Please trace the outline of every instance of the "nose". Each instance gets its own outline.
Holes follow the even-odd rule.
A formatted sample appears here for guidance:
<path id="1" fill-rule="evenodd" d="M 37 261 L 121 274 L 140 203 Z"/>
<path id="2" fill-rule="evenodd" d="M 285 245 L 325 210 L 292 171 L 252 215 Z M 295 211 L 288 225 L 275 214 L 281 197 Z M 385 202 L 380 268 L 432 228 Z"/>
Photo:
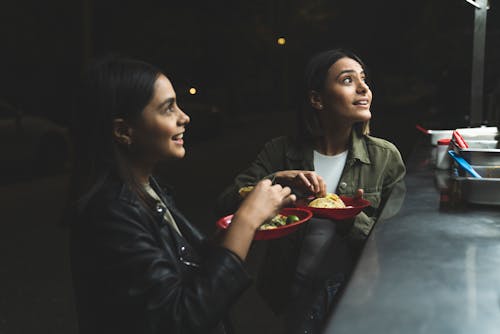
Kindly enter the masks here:
<path id="1" fill-rule="evenodd" d="M 369 91 L 370 90 L 367 83 L 363 80 L 359 80 L 357 87 L 357 92 L 361 94 L 363 94 Z"/>
<path id="2" fill-rule="evenodd" d="M 178 120 L 178 124 L 181 125 L 185 125 L 189 123 L 190 122 L 190 118 L 183 110 L 179 108 L 180 114 L 180 116 Z"/>

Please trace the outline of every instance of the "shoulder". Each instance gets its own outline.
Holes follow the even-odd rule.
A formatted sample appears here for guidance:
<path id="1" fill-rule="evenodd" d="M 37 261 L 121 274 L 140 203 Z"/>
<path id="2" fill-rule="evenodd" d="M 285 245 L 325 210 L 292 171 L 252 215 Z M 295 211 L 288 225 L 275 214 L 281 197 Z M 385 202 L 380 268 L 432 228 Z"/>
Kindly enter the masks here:
<path id="1" fill-rule="evenodd" d="M 105 184 L 96 195 L 94 201 L 98 201 L 102 203 L 106 203 L 110 205 L 120 205 L 136 207 L 141 205 L 138 197 L 125 183 L 119 182 L 111 182 Z"/>
<path id="2" fill-rule="evenodd" d="M 300 150 L 304 148 L 304 145 L 299 142 L 295 137 L 287 136 L 279 136 L 281 137 L 276 137 L 270 140 L 265 144 L 265 148 L 267 149 L 271 149 L 284 151 L 293 150 Z"/>
<path id="3" fill-rule="evenodd" d="M 366 135 L 362 137 L 366 144 L 368 149 L 380 151 L 385 151 L 388 153 L 395 153 L 399 154 L 399 151 L 396 146 L 392 143 L 386 140 L 381 138 L 375 137 L 368 135 Z"/>
<path id="4" fill-rule="evenodd" d="M 274 163 L 282 163 L 286 160 L 283 159 L 296 160 L 304 160 L 308 156 L 308 152 L 312 151 L 312 146 L 302 143 L 294 137 L 286 136 L 282 136 L 274 138 L 266 143 L 264 148 L 261 152 L 261 159 L 265 158 L 271 160 L 276 162 Z M 285 168 L 283 166 L 279 168 Z"/>
<path id="5" fill-rule="evenodd" d="M 137 196 L 126 184 L 118 182 L 106 182 L 92 197 L 84 208 L 80 211 L 78 216 L 87 224 L 99 222 L 99 224 L 108 221 L 112 221 L 116 219 L 121 220 L 133 220 L 138 219 L 143 216 L 144 209 L 141 204 Z"/>
<path id="6" fill-rule="evenodd" d="M 288 147 L 286 146 L 290 145 L 290 138 L 286 136 L 279 136 L 281 137 L 277 137 L 273 138 L 266 143 L 265 146 L 285 147 Z"/>
<path id="7" fill-rule="evenodd" d="M 404 162 L 400 153 L 396 146 L 392 143 L 388 141 L 383 139 L 370 136 L 364 136 L 367 149 L 372 163 L 376 166 L 385 166 L 383 169 L 387 175 L 393 175 L 393 178 L 398 179 L 404 175 L 406 170 Z"/>
<path id="8" fill-rule="evenodd" d="M 284 136 L 280 136 L 282 137 L 276 137 L 271 139 L 265 143 L 263 149 L 261 150 L 261 154 L 269 154 L 273 156 L 278 155 L 280 155 L 287 151 L 288 148 L 290 144 L 288 138 Z"/>

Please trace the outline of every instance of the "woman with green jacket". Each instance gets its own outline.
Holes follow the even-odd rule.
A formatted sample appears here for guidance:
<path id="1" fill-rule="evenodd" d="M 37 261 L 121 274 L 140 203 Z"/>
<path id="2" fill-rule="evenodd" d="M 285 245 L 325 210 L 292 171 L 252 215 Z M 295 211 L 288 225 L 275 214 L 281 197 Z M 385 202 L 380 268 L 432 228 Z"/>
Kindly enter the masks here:
<path id="1" fill-rule="evenodd" d="M 280 312 L 290 298 L 300 305 L 316 304 L 312 300 L 305 301 L 299 296 L 323 294 L 325 281 L 334 283 L 329 285 L 337 287 L 340 282 L 336 273 L 348 275 L 363 243 L 373 226 L 394 186 L 404 178 L 405 167 L 400 154 L 396 147 L 388 141 L 368 135 L 371 112 L 372 93 L 367 83 L 365 66 L 358 56 L 349 51 L 335 49 L 318 54 L 312 58 L 306 68 L 304 106 L 301 110 L 301 119 L 297 136 L 276 138 L 267 143 L 250 167 L 236 177 L 234 183 L 225 190 L 218 199 L 217 206 L 220 214 L 234 212 L 241 201 L 238 191 L 241 187 L 255 184 L 260 180 L 267 178 L 283 185 L 291 186 L 298 194 L 323 196 L 327 193 L 349 196 L 362 196 L 372 203 L 352 221 L 334 224 L 330 221 L 317 219 L 308 224 L 306 229 L 285 239 L 277 240 L 269 244 L 268 251 L 260 277 L 260 290 L 276 312 Z M 307 321 L 297 325 L 294 320 L 287 323 L 287 333 L 302 332 L 306 329 L 312 332 L 322 323 L 315 320 L 313 324 Z M 335 262 L 331 257 L 331 250 L 336 249 L 335 254 L 340 254 L 339 244 L 345 244 L 343 258 Z M 310 307 L 304 317 L 320 318 L 325 314 L 310 314 Z M 291 320 L 299 318 L 296 309 L 291 311 Z M 349 228 L 339 234 L 339 226 Z M 332 295 L 331 288 L 327 295 Z"/>

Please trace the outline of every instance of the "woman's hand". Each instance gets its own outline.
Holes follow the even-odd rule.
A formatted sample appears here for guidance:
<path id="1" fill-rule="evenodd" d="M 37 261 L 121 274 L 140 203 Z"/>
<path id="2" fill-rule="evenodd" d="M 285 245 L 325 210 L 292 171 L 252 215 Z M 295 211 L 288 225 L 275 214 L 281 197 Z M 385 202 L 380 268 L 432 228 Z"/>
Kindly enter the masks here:
<path id="1" fill-rule="evenodd" d="M 326 185 L 322 177 L 317 174 L 313 171 L 299 170 L 288 170 L 275 173 L 275 180 L 279 183 L 299 190 L 307 194 L 311 194 L 317 197 L 322 197 L 326 196 Z"/>
<path id="2" fill-rule="evenodd" d="M 282 207 L 292 204 L 296 200 L 296 196 L 292 194 L 290 187 L 283 187 L 278 184 L 272 185 L 271 181 L 267 179 L 259 182 L 248 196 L 244 200 L 235 214 L 223 240 L 222 245 L 237 254 L 241 259 L 245 259 L 256 230 L 265 222 L 275 216 Z"/>
<path id="3" fill-rule="evenodd" d="M 242 217 L 250 217 L 254 224 L 252 227 L 256 229 L 263 223 L 275 216 L 282 207 L 292 204 L 296 200 L 295 195 L 291 194 L 291 189 L 288 187 L 283 187 L 278 184 L 272 185 L 271 181 L 266 179 L 267 180 L 260 181 L 244 200 L 235 215 L 237 218 Z"/>
<path id="4" fill-rule="evenodd" d="M 362 188 L 358 188 L 354 195 L 354 199 L 358 199 L 362 198 L 364 194 L 364 190 Z"/>

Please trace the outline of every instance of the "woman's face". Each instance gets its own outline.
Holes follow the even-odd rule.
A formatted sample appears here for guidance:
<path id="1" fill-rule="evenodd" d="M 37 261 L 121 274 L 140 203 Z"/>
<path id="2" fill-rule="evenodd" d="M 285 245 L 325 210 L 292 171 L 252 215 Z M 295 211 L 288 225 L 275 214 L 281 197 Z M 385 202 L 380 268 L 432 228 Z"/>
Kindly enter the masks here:
<path id="1" fill-rule="evenodd" d="M 352 126 L 354 123 L 368 121 L 371 117 L 370 107 L 372 98 L 372 94 L 366 82 L 365 72 L 360 64 L 356 61 L 350 58 L 345 57 L 340 59 L 329 68 L 325 84 L 324 91 L 320 93 L 322 114 L 327 118 L 325 121 Z"/>
<path id="2" fill-rule="evenodd" d="M 189 116 L 182 111 L 177 104 L 175 91 L 170 81 L 164 75 L 160 75 L 156 81 L 154 87 L 154 94 L 150 102 L 143 110 L 141 119 L 133 131 L 133 140 L 134 144 L 148 160 L 155 162 L 165 158 L 181 158 L 185 156 L 185 151 L 183 137 L 186 125 L 190 120 Z"/>

